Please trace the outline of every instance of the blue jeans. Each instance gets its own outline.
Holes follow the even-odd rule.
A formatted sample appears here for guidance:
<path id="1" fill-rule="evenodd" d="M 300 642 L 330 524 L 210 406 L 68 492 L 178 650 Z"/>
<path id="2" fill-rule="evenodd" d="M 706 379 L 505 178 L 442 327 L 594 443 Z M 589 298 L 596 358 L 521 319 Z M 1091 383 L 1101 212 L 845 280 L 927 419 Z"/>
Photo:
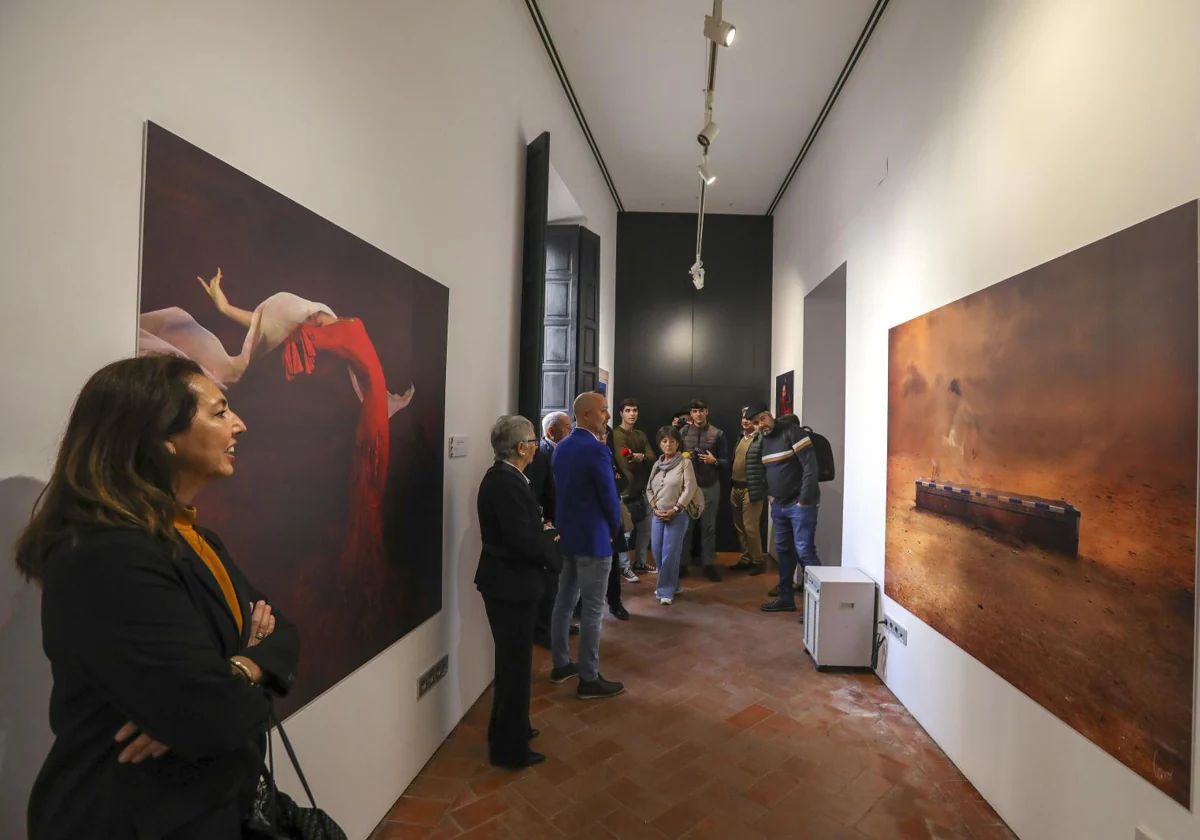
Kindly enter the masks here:
<path id="1" fill-rule="evenodd" d="M 770 505 L 779 570 L 778 599 L 785 603 L 794 603 L 793 579 L 797 566 L 822 565 L 815 548 L 815 535 L 818 506 L 802 507 L 796 504 L 784 507 L 775 502 Z"/>
<path id="2" fill-rule="evenodd" d="M 680 512 L 668 523 L 653 517 L 651 536 L 651 549 L 657 562 L 658 578 L 655 595 L 658 599 L 667 598 L 674 598 L 679 586 L 679 575 L 681 559 L 688 531 L 689 517 L 685 512 Z"/>
<path id="3" fill-rule="evenodd" d="M 598 678 L 600 629 L 612 558 L 580 555 L 564 555 L 562 569 L 559 576 L 559 588 L 551 623 L 552 663 L 556 669 L 570 665 L 569 630 L 575 604 L 581 601 L 580 640 L 578 650 L 578 669 L 581 680 L 593 681 Z"/>

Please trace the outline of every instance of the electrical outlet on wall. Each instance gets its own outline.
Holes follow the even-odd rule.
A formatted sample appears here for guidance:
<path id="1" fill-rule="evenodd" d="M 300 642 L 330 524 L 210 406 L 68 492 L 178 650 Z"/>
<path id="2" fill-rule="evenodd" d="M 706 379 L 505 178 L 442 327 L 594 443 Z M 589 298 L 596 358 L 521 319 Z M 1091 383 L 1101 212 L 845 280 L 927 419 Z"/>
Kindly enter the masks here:
<path id="1" fill-rule="evenodd" d="M 439 661 L 432 666 L 418 678 L 418 699 L 420 699 L 448 674 L 448 664 L 449 660 L 448 655 L 444 655 Z"/>
<path id="2" fill-rule="evenodd" d="M 907 633 L 906 629 L 889 616 L 884 616 L 885 628 L 894 635 L 903 645 L 907 646 Z"/>
<path id="3" fill-rule="evenodd" d="M 459 435 L 449 437 L 449 458 L 461 458 L 468 456 L 468 437 Z"/>

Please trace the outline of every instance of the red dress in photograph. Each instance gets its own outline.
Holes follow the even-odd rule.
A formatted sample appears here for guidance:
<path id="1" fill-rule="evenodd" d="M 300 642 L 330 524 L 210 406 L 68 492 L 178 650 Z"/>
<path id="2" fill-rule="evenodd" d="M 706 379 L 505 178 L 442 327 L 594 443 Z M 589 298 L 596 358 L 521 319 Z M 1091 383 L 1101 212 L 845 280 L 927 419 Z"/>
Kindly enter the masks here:
<path id="1" fill-rule="evenodd" d="M 382 506 L 389 459 L 389 416 L 388 393 L 382 365 L 362 322 L 357 319 L 341 319 L 325 325 L 303 324 L 290 334 L 283 347 L 283 359 L 288 381 L 301 374 L 311 374 L 317 362 L 332 356 L 349 366 L 362 403 L 357 425 L 350 508 L 351 519 L 342 556 L 344 569 L 362 565 L 374 566 L 383 559 L 382 532 Z"/>

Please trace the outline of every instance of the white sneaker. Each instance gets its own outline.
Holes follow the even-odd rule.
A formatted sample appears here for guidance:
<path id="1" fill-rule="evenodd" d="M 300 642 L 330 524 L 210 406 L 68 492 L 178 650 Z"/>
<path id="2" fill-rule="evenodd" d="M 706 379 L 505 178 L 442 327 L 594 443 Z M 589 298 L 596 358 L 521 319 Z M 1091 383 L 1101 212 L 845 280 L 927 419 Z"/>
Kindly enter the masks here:
<path id="1" fill-rule="evenodd" d="M 624 580 L 630 583 L 639 583 L 640 581 L 636 573 L 634 573 L 632 569 L 627 567 L 622 570 L 621 575 Z"/>
<path id="2" fill-rule="evenodd" d="M 659 601 L 660 605 L 669 606 L 673 604 L 673 598 L 660 598 Z"/>

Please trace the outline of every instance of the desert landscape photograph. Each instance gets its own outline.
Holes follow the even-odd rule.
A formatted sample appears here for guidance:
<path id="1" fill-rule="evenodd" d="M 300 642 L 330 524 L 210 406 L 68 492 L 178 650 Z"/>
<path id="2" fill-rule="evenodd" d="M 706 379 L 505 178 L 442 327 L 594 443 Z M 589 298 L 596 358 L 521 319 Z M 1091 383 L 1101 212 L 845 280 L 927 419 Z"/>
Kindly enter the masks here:
<path id="1" fill-rule="evenodd" d="M 889 336 L 886 594 L 1063 721 L 1185 807 L 1190 807 L 1196 598 L 1198 213 L 1194 200 L 891 329 Z"/>

